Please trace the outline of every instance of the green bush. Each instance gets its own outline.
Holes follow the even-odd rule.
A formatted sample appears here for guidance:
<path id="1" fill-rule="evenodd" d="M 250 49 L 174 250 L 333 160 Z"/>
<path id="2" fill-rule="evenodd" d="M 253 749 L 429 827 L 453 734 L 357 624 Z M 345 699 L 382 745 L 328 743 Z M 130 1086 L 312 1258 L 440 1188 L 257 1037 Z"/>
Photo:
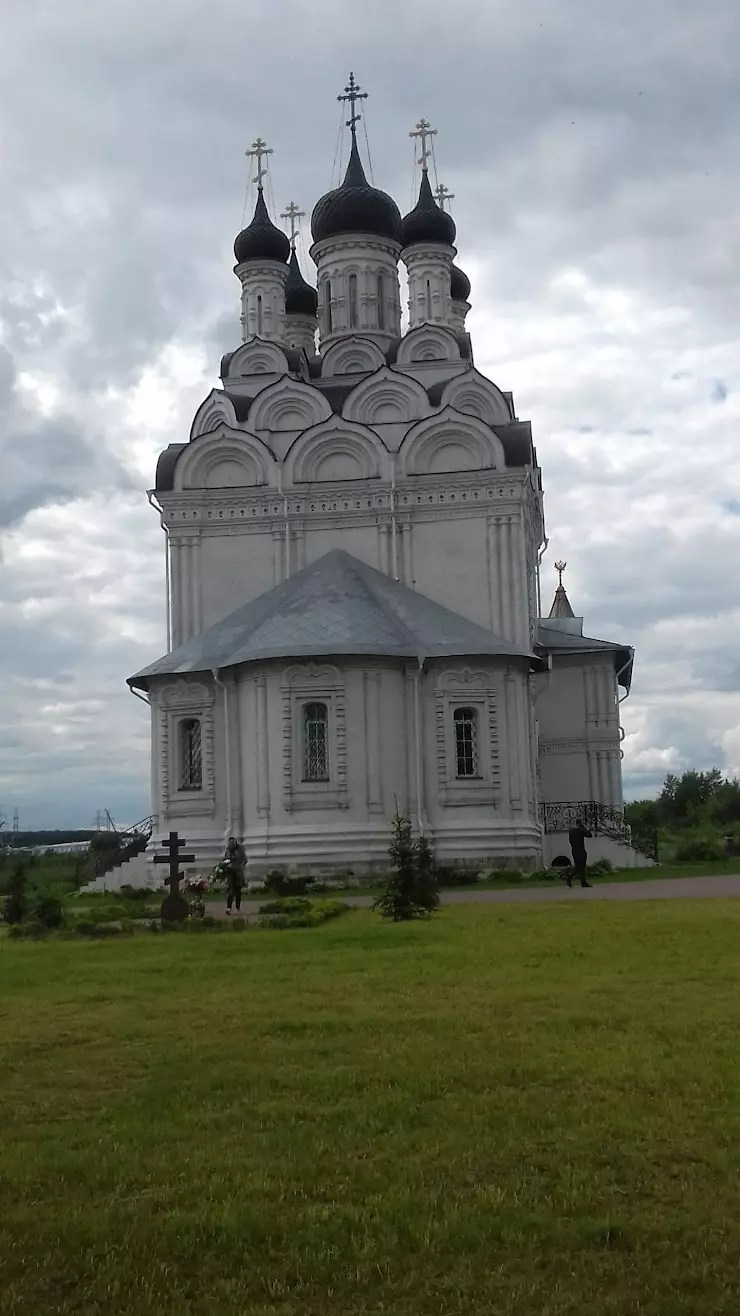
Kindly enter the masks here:
<path id="1" fill-rule="evenodd" d="M 124 928 L 121 924 L 109 923 L 97 923 L 91 920 L 81 920 L 76 924 L 75 931 L 80 937 L 96 939 L 114 938 L 129 935 L 133 932 L 133 928 Z"/>
<path id="2" fill-rule="evenodd" d="M 315 880 L 312 876 L 294 877 L 289 876 L 280 870 L 270 870 L 264 880 L 264 886 L 266 890 L 274 892 L 277 896 L 285 896 L 302 895 L 312 888 Z"/>
<path id="3" fill-rule="evenodd" d="M 64 908 L 62 900 L 57 896 L 47 891 L 38 891 L 32 899 L 30 907 L 31 918 L 39 923 L 44 927 L 51 930 L 61 927 L 64 921 Z"/>
<path id="4" fill-rule="evenodd" d="M 606 858 L 602 858 L 591 863 L 587 864 L 587 874 L 595 876 L 606 875 L 616 871 L 611 861 Z"/>
<path id="5" fill-rule="evenodd" d="M 709 836 L 695 835 L 688 836 L 679 843 L 675 853 L 675 862 L 717 862 L 724 857 L 723 848 L 719 841 Z"/>
<path id="6" fill-rule="evenodd" d="M 337 899 L 317 902 L 306 901 L 301 903 L 302 909 L 285 908 L 286 905 L 293 906 L 294 901 L 274 902 L 270 907 L 270 912 L 265 912 L 267 906 L 260 910 L 259 922 L 261 927 L 273 929 L 304 928 L 316 927 L 349 911 L 349 906 Z"/>
<path id="7" fill-rule="evenodd" d="M 506 882 L 512 885 L 516 885 L 525 877 L 530 878 L 537 875 L 533 873 L 524 873 L 520 870 L 515 868 L 502 868 L 491 870 L 486 876 L 486 880 L 495 881 Z"/>
<path id="8" fill-rule="evenodd" d="M 299 914 L 309 911 L 312 907 L 312 902 L 307 897 L 293 896 L 272 901 L 260 906 L 259 914 Z"/>
<path id="9" fill-rule="evenodd" d="M 30 919 L 21 923 L 17 923 L 10 926 L 8 936 L 14 939 L 42 939 L 48 935 L 48 929 L 40 922 L 36 919 Z"/>
<path id="10" fill-rule="evenodd" d="M 27 884 L 25 864 L 21 861 L 14 867 L 7 884 L 8 893 L 3 905 L 3 920 L 11 927 L 22 923 L 26 915 L 27 909 L 27 899 L 26 888 Z"/>
<path id="11" fill-rule="evenodd" d="M 480 879 L 477 872 L 449 865 L 439 865 L 436 869 L 438 883 L 441 888 L 456 888 L 476 883 Z"/>
<path id="12" fill-rule="evenodd" d="M 155 892 L 149 888 L 136 888 L 126 884 L 120 888 L 120 895 L 123 900 L 127 902 L 145 902 L 154 896 Z"/>

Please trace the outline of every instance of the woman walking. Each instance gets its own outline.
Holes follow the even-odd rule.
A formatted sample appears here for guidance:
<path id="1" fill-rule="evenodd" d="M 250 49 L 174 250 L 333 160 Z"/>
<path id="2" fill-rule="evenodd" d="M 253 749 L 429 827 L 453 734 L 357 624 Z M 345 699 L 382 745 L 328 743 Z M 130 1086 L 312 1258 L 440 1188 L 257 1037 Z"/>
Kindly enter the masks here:
<path id="1" fill-rule="evenodd" d="M 247 862 L 246 854 L 242 845 L 232 835 L 228 840 L 225 852 L 225 858 L 229 865 L 229 871 L 227 881 L 227 897 L 226 914 L 230 917 L 232 910 L 232 905 L 235 904 L 237 912 L 240 912 L 242 890 L 244 885 L 244 872 Z"/>

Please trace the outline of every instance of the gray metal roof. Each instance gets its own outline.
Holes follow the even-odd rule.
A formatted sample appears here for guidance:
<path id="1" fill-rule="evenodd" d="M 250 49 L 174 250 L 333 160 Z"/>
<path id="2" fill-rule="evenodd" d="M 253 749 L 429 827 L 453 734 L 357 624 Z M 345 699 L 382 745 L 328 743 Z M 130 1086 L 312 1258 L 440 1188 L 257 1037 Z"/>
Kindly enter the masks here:
<path id="1" fill-rule="evenodd" d="M 536 642 L 536 648 L 555 654 L 573 654 L 611 651 L 614 655 L 614 667 L 623 688 L 630 689 L 633 672 L 634 658 L 634 649 L 627 645 L 583 636 L 579 631 L 570 628 L 567 623 L 575 621 L 582 627 L 582 619 L 578 618 L 548 619 L 539 619 Z"/>
<path id="2" fill-rule="evenodd" d="M 145 688 L 150 677 L 213 670 L 266 659 L 369 655 L 400 658 L 483 655 L 526 658 L 539 666 L 536 656 L 430 600 L 337 548 L 130 678 L 129 684 Z"/>

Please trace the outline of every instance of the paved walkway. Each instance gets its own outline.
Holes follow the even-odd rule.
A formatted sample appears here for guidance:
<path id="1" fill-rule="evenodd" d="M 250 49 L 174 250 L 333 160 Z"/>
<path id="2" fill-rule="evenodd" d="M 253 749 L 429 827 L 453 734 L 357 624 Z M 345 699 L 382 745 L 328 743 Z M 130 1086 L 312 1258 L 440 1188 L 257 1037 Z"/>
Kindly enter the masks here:
<path id="1" fill-rule="evenodd" d="M 565 902 L 630 901 L 665 899 L 728 897 L 740 897 L 740 874 L 723 874 L 710 876 L 603 883 L 585 890 L 575 885 L 571 890 L 563 883 L 555 880 L 552 887 L 527 887 L 497 890 L 486 889 L 457 891 L 451 890 L 441 892 L 441 903 L 446 904 L 561 903 Z M 242 915 L 253 916 L 270 897 L 266 895 L 259 900 L 245 900 L 242 904 Z M 373 902 L 373 897 L 358 895 L 340 897 L 347 903 L 355 907 L 370 907 Z M 210 908 L 207 912 L 217 917 L 225 917 L 224 908 Z"/>

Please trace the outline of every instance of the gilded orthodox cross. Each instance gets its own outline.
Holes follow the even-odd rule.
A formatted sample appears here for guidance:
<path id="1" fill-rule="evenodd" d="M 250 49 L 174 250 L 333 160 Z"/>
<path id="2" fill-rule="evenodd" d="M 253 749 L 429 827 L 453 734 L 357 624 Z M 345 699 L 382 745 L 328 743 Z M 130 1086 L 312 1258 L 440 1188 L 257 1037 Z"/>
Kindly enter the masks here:
<path id="1" fill-rule="evenodd" d="M 154 864 L 169 864 L 169 876 L 164 880 L 169 884 L 170 890 L 161 905 L 161 917 L 163 921 L 172 922 L 182 921 L 188 917 L 189 907 L 179 890 L 179 883 L 183 876 L 180 867 L 181 863 L 195 862 L 195 855 L 180 853 L 186 844 L 186 840 L 181 840 L 176 831 L 169 833 L 168 839 L 163 846 L 165 853 L 154 855 Z"/>
<path id="2" fill-rule="evenodd" d="M 440 183 L 434 191 L 435 196 L 441 209 L 445 210 L 445 202 L 448 202 L 454 199 L 454 194 L 450 192 L 444 184 Z"/>
<path id="3" fill-rule="evenodd" d="M 359 84 L 355 82 L 354 74 L 351 70 L 349 77 L 349 81 L 344 90 L 344 94 L 337 95 L 338 102 L 349 102 L 350 106 L 350 119 L 346 121 L 346 125 L 350 127 L 353 137 L 356 135 L 356 124 L 361 119 L 362 115 L 356 112 L 356 102 L 367 99 L 368 93 L 361 91 Z"/>
<path id="4" fill-rule="evenodd" d="M 246 151 L 245 156 L 252 158 L 256 158 L 257 164 L 255 178 L 257 188 L 261 191 L 263 186 L 262 181 L 267 174 L 267 167 L 262 164 L 263 157 L 266 157 L 273 153 L 273 149 L 268 147 L 265 141 L 259 136 L 252 144 L 251 148 Z"/>
<path id="5" fill-rule="evenodd" d="M 567 565 L 566 561 L 559 561 L 554 564 L 555 569 L 558 573 L 559 577 L 559 587 L 562 587 L 562 577 Z"/>
<path id="6" fill-rule="evenodd" d="M 428 172 L 428 159 L 432 152 L 431 146 L 427 146 L 427 139 L 431 140 L 437 134 L 437 130 L 432 128 L 430 123 L 425 118 L 421 118 L 416 125 L 415 130 L 410 131 L 409 136 L 420 140 L 420 144 L 421 154 L 418 161 L 424 172 Z"/>
<path id="7" fill-rule="evenodd" d="M 301 218 L 305 217 L 305 212 L 300 211 L 295 202 L 291 201 L 286 208 L 286 211 L 281 213 L 280 218 L 288 220 L 290 224 L 290 237 L 291 249 L 295 251 L 298 222 Z"/>

